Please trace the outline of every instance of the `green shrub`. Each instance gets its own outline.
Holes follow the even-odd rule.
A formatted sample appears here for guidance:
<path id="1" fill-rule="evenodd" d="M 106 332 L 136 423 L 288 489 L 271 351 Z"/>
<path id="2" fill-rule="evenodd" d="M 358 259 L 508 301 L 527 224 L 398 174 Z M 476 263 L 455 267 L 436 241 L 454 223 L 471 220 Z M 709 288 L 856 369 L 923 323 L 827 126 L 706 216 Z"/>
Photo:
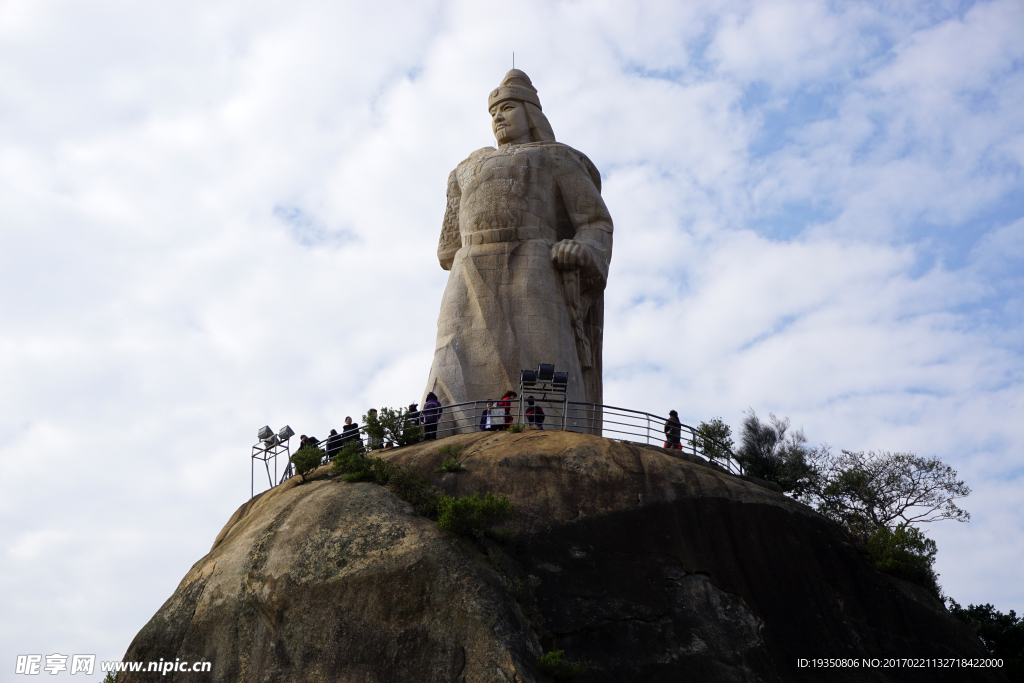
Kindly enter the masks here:
<path id="1" fill-rule="evenodd" d="M 388 476 L 387 487 L 401 499 L 411 504 L 417 513 L 432 519 L 437 519 L 439 512 L 439 496 L 431 483 L 423 477 L 418 470 L 394 466 Z"/>
<path id="2" fill-rule="evenodd" d="M 344 474 L 346 481 L 356 481 L 367 480 L 370 469 L 370 459 L 366 455 L 361 443 L 357 441 L 350 441 L 331 458 L 332 464 L 331 475 Z M 349 480 L 349 475 L 358 474 L 360 475 Z"/>
<path id="3" fill-rule="evenodd" d="M 584 675 L 589 669 L 590 663 L 587 661 L 575 662 L 571 662 L 564 659 L 564 650 L 556 650 L 551 652 L 546 653 L 537 660 L 537 667 L 543 672 L 559 680 L 570 680 Z"/>
<path id="4" fill-rule="evenodd" d="M 297 474 L 303 476 L 310 472 L 320 465 L 325 453 L 315 446 L 304 446 L 291 456 L 290 460 L 294 465 Z"/>
<path id="5" fill-rule="evenodd" d="M 463 448 L 463 445 L 454 445 L 450 444 L 442 447 L 440 450 L 441 455 L 446 456 L 439 467 L 434 470 L 435 473 L 446 472 L 460 472 L 465 470 L 459 459 Z"/>
<path id="6" fill-rule="evenodd" d="M 440 454 L 449 458 L 458 460 L 463 449 L 463 445 L 449 444 L 444 446 L 440 450 Z"/>
<path id="7" fill-rule="evenodd" d="M 457 497 L 440 494 L 438 501 L 438 528 L 462 535 L 474 535 L 479 537 L 489 528 L 512 517 L 514 513 L 514 507 L 505 495 L 497 496 L 489 492 L 482 498 L 475 492 L 469 496 Z"/>
<path id="8" fill-rule="evenodd" d="M 435 468 L 434 473 L 448 472 L 462 472 L 466 469 L 459 461 L 454 458 L 448 458 L 443 460 L 439 467 Z"/>
<path id="9" fill-rule="evenodd" d="M 918 584 L 929 589 L 932 593 L 941 598 L 941 590 L 938 584 L 938 576 L 933 569 L 937 547 L 935 542 L 927 537 L 918 529 L 903 523 L 892 529 L 883 527 L 875 529 L 866 539 L 867 552 L 876 568 L 882 571 Z"/>
<path id="10" fill-rule="evenodd" d="M 527 425 L 521 424 L 514 424 L 509 427 L 508 431 L 513 434 L 520 433 L 524 431 Z"/>

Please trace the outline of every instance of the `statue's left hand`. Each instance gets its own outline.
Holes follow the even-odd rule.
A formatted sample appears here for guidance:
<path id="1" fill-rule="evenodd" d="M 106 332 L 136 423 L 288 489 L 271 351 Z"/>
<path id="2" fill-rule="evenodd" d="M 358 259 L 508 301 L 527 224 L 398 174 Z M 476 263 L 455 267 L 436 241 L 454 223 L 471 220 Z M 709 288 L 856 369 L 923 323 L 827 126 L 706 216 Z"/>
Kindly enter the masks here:
<path id="1" fill-rule="evenodd" d="M 572 240 L 563 240 L 553 246 L 551 250 L 551 259 L 553 264 L 558 268 L 563 270 L 578 269 L 589 265 L 591 259 L 589 251 L 586 247 Z"/>

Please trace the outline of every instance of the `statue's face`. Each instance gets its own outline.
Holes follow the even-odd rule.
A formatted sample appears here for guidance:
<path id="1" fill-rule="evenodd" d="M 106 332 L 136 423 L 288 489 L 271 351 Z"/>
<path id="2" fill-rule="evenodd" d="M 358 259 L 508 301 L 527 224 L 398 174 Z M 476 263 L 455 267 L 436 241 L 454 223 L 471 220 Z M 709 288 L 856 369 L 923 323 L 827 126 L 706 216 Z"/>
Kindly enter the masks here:
<path id="1" fill-rule="evenodd" d="M 500 144 L 529 142 L 531 140 L 528 117 L 523 103 L 515 100 L 506 100 L 495 105 L 489 109 L 492 117 L 492 126 L 496 140 Z"/>

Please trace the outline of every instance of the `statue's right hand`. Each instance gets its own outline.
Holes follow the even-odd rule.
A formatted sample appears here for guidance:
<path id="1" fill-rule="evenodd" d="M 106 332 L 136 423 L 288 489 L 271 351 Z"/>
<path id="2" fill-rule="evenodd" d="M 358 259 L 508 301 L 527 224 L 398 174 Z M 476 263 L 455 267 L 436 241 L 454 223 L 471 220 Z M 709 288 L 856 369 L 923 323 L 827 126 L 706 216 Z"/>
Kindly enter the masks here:
<path id="1" fill-rule="evenodd" d="M 559 241 L 551 248 L 551 259 L 553 264 L 558 268 L 564 270 L 578 269 L 586 266 L 590 260 L 590 255 L 588 250 L 582 245 L 570 239 Z"/>

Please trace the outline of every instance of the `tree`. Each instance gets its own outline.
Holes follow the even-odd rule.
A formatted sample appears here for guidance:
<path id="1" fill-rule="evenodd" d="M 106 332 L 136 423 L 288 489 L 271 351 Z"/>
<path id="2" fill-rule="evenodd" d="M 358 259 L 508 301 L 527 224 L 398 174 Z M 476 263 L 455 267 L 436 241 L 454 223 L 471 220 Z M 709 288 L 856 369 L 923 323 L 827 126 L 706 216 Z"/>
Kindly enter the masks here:
<path id="1" fill-rule="evenodd" d="M 967 522 L 970 514 L 957 506 L 955 501 L 968 495 L 970 490 L 953 469 L 936 458 L 926 458 L 908 453 L 842 451 L 836 455 L 823 447 L 814 457 L 816 481 L 803 498 L 822 514 L 840 523 L 862 546 L 877 569 L 922 585 L 941 598 L 941 588 L 933 568 L 937 549 L 935 543 L 914 525 L 948 519 Z"/>
<path id="2" fill-rule="evenodd" d="M 387 440 L 398 446 L 402 446 L 421 441 L 423 430 L 414 419 L 410 418 L 409 411 L 403 408 L 389 408 L 385 407 L 378 411 L 368 412 L 363 418 L 365 429 L 371 444 L 377 444 Z"/>
<path id="3" fill-rule="evenodd" d="M 881 527 L 867 533 L 864 538 L 867 554 L 876 568 L 880 570 L 918 584 L 928 589 L 937 597 L 941 597 L 941 589 L 938 583 L 938 576 L 933 569 L 937 548 L 935 541 L 928 538 L 920 530 L 905 523 L 900 523 L 894 528 Z"/>
<path id="4" fill-rule="evenodd" d="M 970 490 L 953 469 L 936 458 L 927 458 L 908 453 L 842 451 L 834 455 L 826 444 L 818 448 L 808 448 L 802 429 L 791 433 L 789 420 L 770 414 L 768 422 L 762 422 L 751 409 L 745 415 L 740 435 L 741 444 L 736 456 L 748 474 L 777 483 L 790 494 L 843 526 L 878 569 L 922 585 L 941 598 L 941 589 L 933 568 L 937 546 L 915 525 L 949 519 L 965 522 L 970 519 L 969 513 L 957 506 L 956 501 L 970 494 Z"/>
<path id="5" fill-rule="evenodd" d="M 815 485 L 818 477 L 814 462 L 818 456 L 818 451 L 807 447 L 803 430 L 789 431 L 790 425 L 788 418 L 780 419 L 769 413 L 769 422 L 762 422 L 751 408 L 745 416 L 740 433 L 741 445 L 736 455 L 746 474 L 779 484 L 785 492 L 801 499 L 805 498 Z"/>
<path id="6" fill-rule="evenodd" d="M 1018 618 L 1012 609 L 1007 615 L 999 612 L 991 604 L 979 605 L 970 605 L 965 609 L 951 598 L 947 598 L 949 609 L 952 614 L 965 623 L 979 636 L 993 657 L 1004 659 L 1004 672 L 1009 680 L 1015 682 L 1024 682 L 1024 619 Z"/>
<path id="7" fill-rule="evenodd" d="M 827 451 L 819 454 L 816 465 L 820 480 L 813 493 L 818 511 L 855 530 L 862 529 L 866 532 L 881 528 L 893 528 L 901 522 L 910 525 L 950 519 L 966 523 L 970 518 L 969 513 L 957 506 L 954 501 L 969 495 L 970 490 L 962 480 L 958 480 L 956 471 L 936 458 L 925 458 L 912 453 L 864 452 L 841 451 L 837 456 Z"/>
<path id="8" fill-rule="evenodd" d="M 694 445 L 711 461 L 717 460 L 725 462 L 733 457 L 734 444 L 731 437 L 731 428 L 719 416 L 708 422 L 701 422 L 694 433 Z"/>

